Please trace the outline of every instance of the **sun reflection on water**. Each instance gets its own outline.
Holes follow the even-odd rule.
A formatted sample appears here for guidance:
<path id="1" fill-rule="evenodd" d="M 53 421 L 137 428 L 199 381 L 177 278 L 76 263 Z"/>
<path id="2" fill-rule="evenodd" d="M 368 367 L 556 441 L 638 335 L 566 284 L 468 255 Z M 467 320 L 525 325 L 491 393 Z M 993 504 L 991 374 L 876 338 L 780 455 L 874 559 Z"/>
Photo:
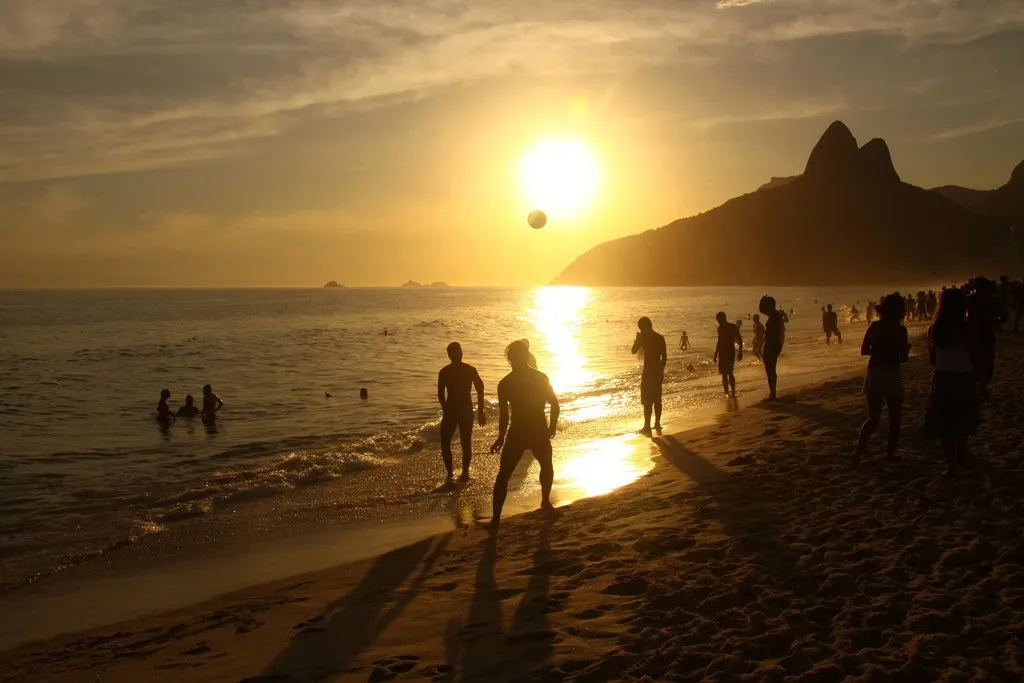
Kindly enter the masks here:
<path id="1" fill-rule="evenodd" d="M 582 326 L 586 319 L 585 310 L 592 296 L 591 290 L 585 287 L 541 287 L 534 291 L 534 305 L 528 316 L 540 336 L 541 348 L 544 358 L 540 369 L 548 375 L 556 392 L 560 393 L 578 390 L 592 381 L 595 375 L 589 368 L 581 343 Z"/>

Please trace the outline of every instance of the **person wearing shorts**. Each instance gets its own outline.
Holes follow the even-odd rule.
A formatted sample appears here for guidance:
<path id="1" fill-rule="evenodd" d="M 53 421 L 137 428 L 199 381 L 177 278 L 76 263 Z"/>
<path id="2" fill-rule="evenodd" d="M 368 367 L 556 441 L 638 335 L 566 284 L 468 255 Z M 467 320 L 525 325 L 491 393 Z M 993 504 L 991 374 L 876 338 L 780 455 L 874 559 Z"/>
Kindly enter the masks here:
<path id="1" fill-rule="evenodd" d="M 639 318 L 638 331 L 632 347 L 633 355 L 643 350 L 643 364 L 640 391 L 644 414 L 644 425 L 640 433 L 651 435 L 651 418 L 653 410 L 655 421 L 654 430 L 661 430 L 662 398 L 662 387 L 667 357 L 667 350 L 664 336 L 654 331 L 652 321 L 647 316 Z"/>
<path id="2" fill-rule="evenodd" d="M 862 341 L 861 354 L 870 357 L 864 388 L 868 406 L 868 417 L 861 428 L 852 463 L 859 466 L 868 439 L 876 431 L 880 421 L 883 405 L 888 405 L 889 431 L 886 456 L 889 460 L 895 459 L 901 423 L 901 414 L 904 392 L 900 365 L 907 362 L 909 353 L 908 333 L 902 322 L 906 312 L 905 299 L 898 293 L 893 293 L 883 298 L 877 308 L 878 320 L 870 324 Z"/>
<path id="3" fill-rule="evenodd" d="M 484 384 L 475 367 L 462 362 L 463 351 L 459 342 L 452 342 L 446 348 L 451 363 L 440 370 L 438 377 L 437 396 L 442 409 L 442 417 L 440 427 L 442 457 L 448 480 L 453 479 L 453 457 L 451 442 L 457 427 L 459 431 L 463 457 L 461 478 L 468 481 L 472 454 L 472 437 L 474 413 L 470 389 L 475 388 L 477 393 L 477 420 L 482 427 L 486 424 L 484 408 Z"/>

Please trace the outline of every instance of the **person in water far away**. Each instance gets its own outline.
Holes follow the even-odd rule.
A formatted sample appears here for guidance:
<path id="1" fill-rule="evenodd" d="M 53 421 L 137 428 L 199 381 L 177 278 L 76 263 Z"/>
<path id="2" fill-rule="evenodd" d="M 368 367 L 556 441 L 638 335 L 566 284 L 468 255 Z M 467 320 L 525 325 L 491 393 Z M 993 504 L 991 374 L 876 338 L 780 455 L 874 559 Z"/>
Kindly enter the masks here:
<path id="1" fill-rule="evenodd" d="M 886 457 L 890 460 L 895 459 L 896 448 L 900 432 L 901 414 L 904 392 L 900 366 L 908 360 L 909 350 L 908 333 L 902 322 L 906 310 L 904 298 L 898 292 L 885 296 L 877 308 L 878 320 L 868 327 L 862 343 L 861 354 L 870 357 L 864 388 L 868 406 L 868 418 L 861 427 L 853 459 L 854 466 L 859 465 L 868 439 L 876 430 L 880 421 L 883 404 L 888 406 L 889 431 Z"/>
<path id="2" fill-rule="evenodd" d="M 645 316 L 638 320 L 638 332 L 632 346 L 632 353 L 636 355 L 642 348 L 644 355 L 641 383 L 641 400 L 644 411 L 644 425 L 641 432 L 645 434 L 651 434 L 651 417 L 653 409 L 655 420 L 654 430 L 661 430 L 660 420 L 662 411 L 662 386 L 667 358 L 666 342 L 663 336 L 654 331 L 651 320 Z"/>
<path id="3" fill-rule="evenodd" d="M 552 448 L 551 440 L 556 434 L 559 411 L 559 402 L 546 375 L 530 366 L 530 354 L 528 346 L 522 340 L 511 343 L 506 351 L 506 358 L 511 367 L 511 372 L 499 382 L 497 390 L 499 405 L 499 434 L 491 449 L 491 453 L 501 452 L 499 471 L 494 485 L 491 527 L 496 529 L 499 524 L 510 478 L 526 450 L 530 450 L 540 466 L 540 479 L 542 494 L 542 510 L 553 510 L 550 496 L 553 480 Z M 545 413 L 546 404 L 551 406 L 549 424 Z"/>
<path id="4" fill-rule="evenodd" d="M 167 423 L 174 418 L 174 414 L 166 402 L 171 398 L 171 392 L 167 389 L 163 389 L 161 392 L 157 408 L 156 419 L 163 423 Z"/>
<path id="5" fill-rule="evenodd" d="M 784 324 L 787 319 L 784 313 L 778 311 L 776 300 L 772 297 L 764 295 L 759 302 L 759 312 L 767 317 L 765 328 L 765 338 L 762 359 L 764 363 L 769 390 L 768 400 L 777 400 L 777 363 L 783 347 L 785 332 Z"/>
<path id="6" fill-rule="evenodd" d="M 760 314 L 754 314 L 753 319 L 753 339 L 752 344 L 754 357 L 760 360 L 762 359 L 765 333 L 765 327 L 760 318 Z"/>
<path id="7" fill-rule="evenodd" d="M 200 411 L 194 404 L 194 397 L 189 393 L 186 397 L 185 404 L 179 408 L 176 414 L 177 417 L 186 418 L 192 418 L 198 415 Z"/>
<path id="8" fill-rule="evenodd" d="M 725 312 L 720 312 L 715 316 L 718 323 L 718 340 L 713 359 L 717 364 L 722 378 L 723 391 L 735 398 L 736 394 L 734 367 L 736 359 L 742 360 L 743 343 L 741 335 L 737 326 L 728 322 Z M 737 344 L 739 349 L 737 355 Z"/>
<path id="9" fill-rule="evenodd" d="M 216 421 L 216 413 L 223 407 L 224 403 L 217 395 L 213 393 L 211 385 L 208 384 L 203 386 L 203 396 L 202 417 L 203 421 L 209 424 Z"/>
<path id="10" fill-rule="evenodd" d="M 688 339 L 688 335 L 686 331 L 683 331 L 680 338 L 680 342 L 679 346 L 680 350 L 687 350 L 691 347 Z"/>
<path id="11" fill-rule="evenodd" d="M 823 325 L 827 343 L 831 344 L 831 337 L 835 335 L 839 343 L 842 344 L 842 336 L 838 327 L 838 315 L 833 309 L 833 305 L 829 304 L 823 314 Z"/>
<path id="12" fill-rule="evenodd" d="M 438 375 L 437 396 L 443 412 L 440 428 L 442 457 L 448 480 L 453 479 L 453 458 L 451 443 L 456 427 L 459 431 L 462 450 L 462 467 L 461 478 L 468 481 L 472 454 L 472 437 L 474 413 L 470 388 L 475 388 L 477 395 L 477 419 L 481 427 L 487 424 L 484 409 L 484 384 L 475 367 L 462 362 L 463 352 L 461 345 L 457 342 L 451 342 L 446 349 L 451 363 L 441 369 Z"/>

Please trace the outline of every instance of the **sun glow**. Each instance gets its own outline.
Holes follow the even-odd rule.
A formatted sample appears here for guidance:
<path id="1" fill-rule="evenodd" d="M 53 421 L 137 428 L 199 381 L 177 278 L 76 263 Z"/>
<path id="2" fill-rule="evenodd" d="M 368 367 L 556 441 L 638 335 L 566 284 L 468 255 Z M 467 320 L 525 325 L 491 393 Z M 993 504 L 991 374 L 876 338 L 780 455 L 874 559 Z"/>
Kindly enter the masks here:
<path id="1" fill-rule="evenodd" d="M 539 142 L 527 151 L 520 164 L 520 175 L 524 196 L 530 208 L 543 211 L 556 220 L 573 218 L 590 206 L 596 195 L 600 181 L 600 169 L 599 164 L 588 143 L 582 138 L 549 138 Z"/>
<path id="2" fill-rule="evenodd" d="M 578 390 L 592 380 L 594 375 L 587 367 L 587 361 L 581 346 L 581 329 L 586 318 L 585 311 L 591 297 L 591 291 L 583 287 L 541 287 L 534 291 L 534 306 L 528 315 L 539 335 L 546 362 L 541 369 L 548 374 L 556 392 Z"/>

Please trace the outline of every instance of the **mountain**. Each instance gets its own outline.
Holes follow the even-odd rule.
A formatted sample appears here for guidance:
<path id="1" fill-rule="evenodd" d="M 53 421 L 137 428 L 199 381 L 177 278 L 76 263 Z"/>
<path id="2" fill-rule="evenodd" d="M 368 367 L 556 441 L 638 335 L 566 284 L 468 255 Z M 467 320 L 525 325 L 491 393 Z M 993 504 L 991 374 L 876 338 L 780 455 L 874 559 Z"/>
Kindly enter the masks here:
<path id="1" fill-rule="evenodd" d="M 1024 160 L 1012 172 L 1009 181 L 1004 185 L 994 190 L 978 190 L 952 185 L 934 188 L 933 191 L 983 215 L 1005 224 L 1024 223 Z"/>
<path id="2" fill-rule="evenodd" d="M 712 210 L 642 233 L 601 244 L 579 257 L 554 280 L 554 284 L 655 286 L 666 285 L 795 285 L 884 284 L 962 276 L 1002 267 L 1010 232 L 1003 226 L 941 195 L 900 181 L 885 140 L 875 138 L 861 147 L 843 122 L 832 123 L 811 151 L 803 174 L 732 199 Z"/>
<path id="3" fill-rule="evenodd" d="M 334 280 L 332 280 L 323 285 L 324 288 L 343 288 L 346 286 L 341 284 Z"/>

